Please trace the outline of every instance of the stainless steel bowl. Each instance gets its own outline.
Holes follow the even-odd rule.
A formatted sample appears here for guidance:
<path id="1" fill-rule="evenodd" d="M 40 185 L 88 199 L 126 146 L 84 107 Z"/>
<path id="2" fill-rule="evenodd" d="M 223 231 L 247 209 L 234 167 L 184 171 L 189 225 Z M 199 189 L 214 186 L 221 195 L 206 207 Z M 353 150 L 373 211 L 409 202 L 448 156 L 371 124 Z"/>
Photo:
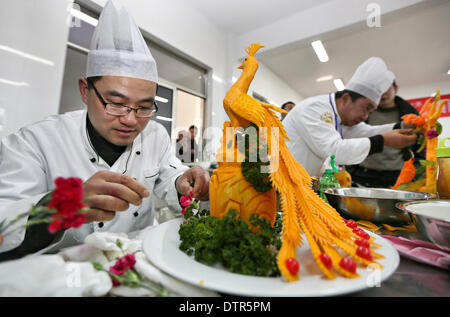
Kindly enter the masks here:
<path id="1" fill-rule="evenodd" d="M 450 200 L 432 200 L 430 201 L 423 201 L 402 203 L 398 203 L 397 207 L 402 210 L 411 214 L 415 218 L 418 231 L 430 241 L 449 251 L 450 251 Z"/>
<path id="2" fill-rule="evenodd" d="M 409 213 L 397 208 L 396 204 L 400 202 L 423 200 L 430 199 L 436 195 L 426 193 L 378 188 L 359 188 L 353 187 L 351 188 L 331 188 L 324 191 L 325 194 L 330 204 L 343 215 L 358 220 L 366 220 L 377 223 L 401 225 L 409 223 L 411 220 Z"/>

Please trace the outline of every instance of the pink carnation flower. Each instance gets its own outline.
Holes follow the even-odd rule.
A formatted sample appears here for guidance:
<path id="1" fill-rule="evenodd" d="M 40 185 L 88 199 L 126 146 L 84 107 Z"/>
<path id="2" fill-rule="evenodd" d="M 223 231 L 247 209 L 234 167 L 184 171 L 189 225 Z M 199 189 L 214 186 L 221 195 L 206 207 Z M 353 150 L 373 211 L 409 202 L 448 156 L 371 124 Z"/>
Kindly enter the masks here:
<path id="1" fill-rule="evenodd" d="M 186 195 L 187 196 L 183 196 L 180 198 L 180 202 L 181 206 L 186 207 L 190 205 L 192 201 L 192 198 L 190 196 Z"/>

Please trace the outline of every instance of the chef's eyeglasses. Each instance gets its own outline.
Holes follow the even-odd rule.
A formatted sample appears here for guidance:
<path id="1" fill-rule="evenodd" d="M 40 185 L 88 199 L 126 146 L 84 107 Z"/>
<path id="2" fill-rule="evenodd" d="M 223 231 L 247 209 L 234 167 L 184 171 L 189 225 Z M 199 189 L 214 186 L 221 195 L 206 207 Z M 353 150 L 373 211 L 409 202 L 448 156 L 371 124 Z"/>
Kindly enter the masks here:
<path id="1" fill-rule="evenodd" d="M 105 101 L 94 85 L 93 81 L 88 80 L 89 85 L 93 88 L 98 98 L 105 108 L 106 113 L 116 116 L 124 116 L 128 115 L 131 111 L 135 111 L 137 117 L 144 118 L 148 118 L 154 115 L 158 110 L 155 100 L 151 107 L 145 107 L 133 108 L 119 103 L 107 102 Z"/>

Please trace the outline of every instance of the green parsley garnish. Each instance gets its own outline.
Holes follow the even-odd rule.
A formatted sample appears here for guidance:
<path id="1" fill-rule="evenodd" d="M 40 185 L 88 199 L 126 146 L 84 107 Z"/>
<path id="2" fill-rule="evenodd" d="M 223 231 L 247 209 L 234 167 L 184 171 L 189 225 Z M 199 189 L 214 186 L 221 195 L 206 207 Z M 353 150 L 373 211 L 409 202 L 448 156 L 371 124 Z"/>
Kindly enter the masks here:
<path id="1" fill-rule="evenodd" d="M 181 242 L 179 249 L 190 255 L 194 255 L 195 260 L 208 265 L 219 263 L 226 269 L 232 272 L 248 275 L 277 277 L 281 275 L 277 266 L 276 259 L 277 253 L 281 246 L 281 216 L 278 215 L 274 226 L 264 217 L 258 217 L 258 215 L 252 215 L 248 223 L 241 219 L 235 210 L 230 210 L 226 216 L 222 219 L 210 216 L 208 210 L 203 210 L 191 216 L 185 222 L 180 225 L 179 234 Z"/>

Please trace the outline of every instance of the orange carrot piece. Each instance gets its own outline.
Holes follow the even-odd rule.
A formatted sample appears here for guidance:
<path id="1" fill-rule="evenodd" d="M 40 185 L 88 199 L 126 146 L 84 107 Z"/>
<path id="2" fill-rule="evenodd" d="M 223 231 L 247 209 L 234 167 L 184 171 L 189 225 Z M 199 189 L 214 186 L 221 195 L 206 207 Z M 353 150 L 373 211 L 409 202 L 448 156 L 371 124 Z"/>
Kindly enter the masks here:
<path id="1" fill-rule="evenodd" d="M 395 189 L 399 186 L 410 182 L 413 180 L 416 174 L 416 169 L 414 165 L 414 158 L 412 158 L 407 161 L 405 161 L 403 167 L 395 184 L 392 188 Z"/>

